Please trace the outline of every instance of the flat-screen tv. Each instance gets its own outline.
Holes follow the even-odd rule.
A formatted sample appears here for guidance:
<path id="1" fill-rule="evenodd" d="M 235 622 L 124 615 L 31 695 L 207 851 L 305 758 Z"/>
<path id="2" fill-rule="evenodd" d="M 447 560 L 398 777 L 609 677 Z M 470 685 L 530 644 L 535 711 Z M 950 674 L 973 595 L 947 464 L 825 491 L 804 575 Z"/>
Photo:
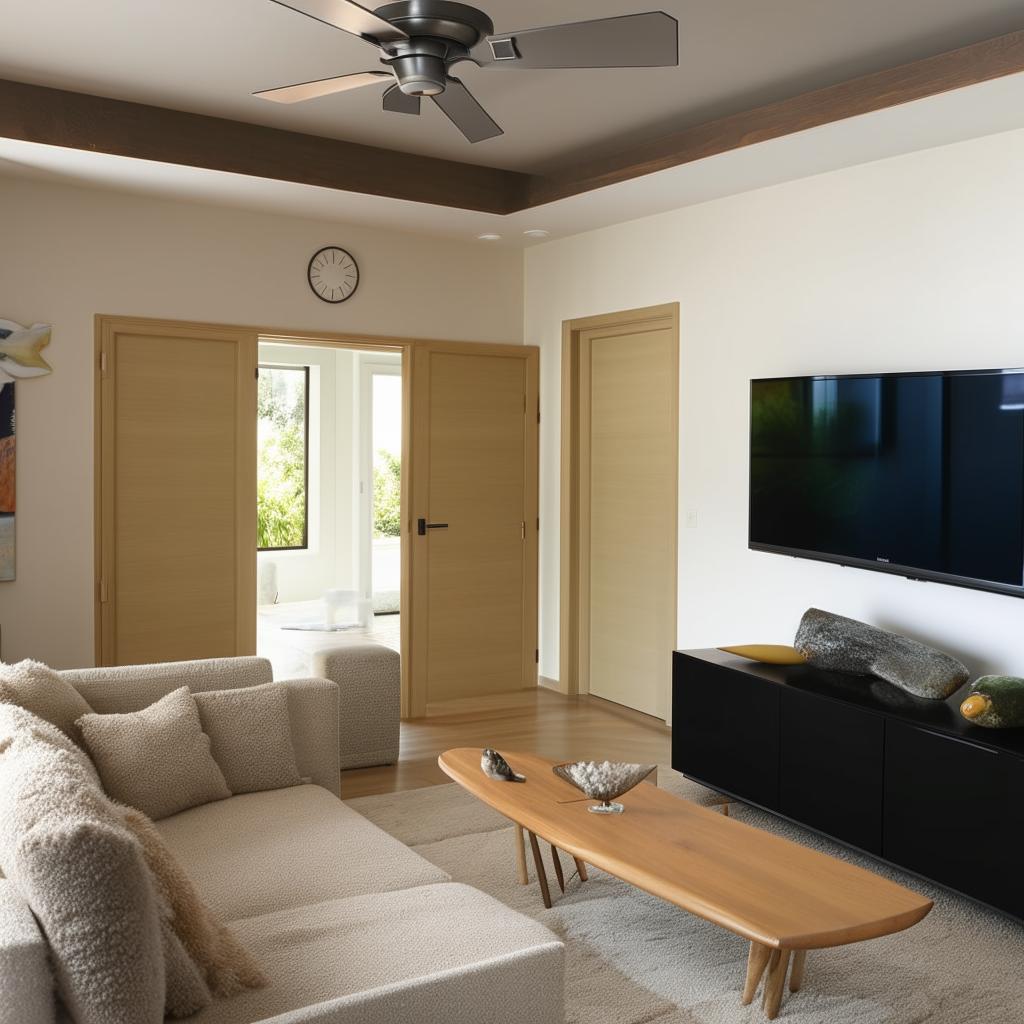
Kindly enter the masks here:
<path id="1" fill-rule="evenodd" d="M 1024 597 L 1024 369 L 765 379 L 751 381 L 749 547 Z"/>

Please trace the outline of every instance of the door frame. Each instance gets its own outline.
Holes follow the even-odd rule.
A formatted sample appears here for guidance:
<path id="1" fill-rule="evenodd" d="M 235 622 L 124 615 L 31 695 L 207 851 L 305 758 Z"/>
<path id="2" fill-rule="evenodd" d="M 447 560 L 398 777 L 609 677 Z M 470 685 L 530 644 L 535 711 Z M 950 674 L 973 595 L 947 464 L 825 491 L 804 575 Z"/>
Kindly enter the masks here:
<path id="1" fill-rule="evenodd" d="M 589 606 L 590 519 L 590 406 L 589 347 L 584 335 L 595 329 L 611 328 L 670 329 L 675 340 L 675 374 L 678 386 L 672 391 L 676 460 L 673 519 L 678 525 L 679 433 L 679 303 L 671 303 L 563 321 L 561 357 L 560 550 L 559 629 L 560 634 L 558 690 L 568 695 L 589 694 L 590 611 Z M 677 582 L 673 589 L 672 619 L 677 619 L 678 563 L 678 530 L 674 531 L 669 561 Z"/>
<path id="2" fill-rule="evenodd" d="M 373 362 L 372 357 L 358 360 L 358 373 L 360 438 L 358 458 L 360 479 L 363 484 L 363 491 L 359 494 L 358 525 L 358 561 L 361 580 L 366 581 L 363 597 L 373 601 L 373 512 L 374 462 L 373 439 L 373 377 L 377 375 L 402 377 L 405 368 L 399 363 Z M 405 610 L 401 605 L 402 596 L 400 592 L 400 612 Z M 402 477 L 406 475 L 404 463 Z M 400 494 L 403 482 L 400 478 Z"/>
<path id="3" fill-rule="evenodd" d="M 275 326 L 239 325 L 101 314 L 94 316 L 94 575 L 95 661 L 102 665 L 102 587 L 105 549 L 110 552 L 115 530 L 110 513 L 112 495 L 103 493 L 104 427 L 112 413 L 112 406 L 104 401 L 105 352 L 118 332 L 153 333 L 181 331 L 208 332 L 219 337 L 235 332 L 251 341 L 254 376 L 259 342 L 395 352 L 402 356 L 402 474 L 400 500 L 402 524 L 401 565 L 401 717 L 418 717 L 426 714 L 425 684 L 413 674 L 412 641 L 416 612 L 411 599 L 413 583 L 413 484 L 415 452 L 413 422 L 413 390 L 417 364 L 414 353 L 428 350 L 467 353 L 518 355 L 535 368 L 527 374 L 536 398 L 539 350 L 533 346 L 472 342 L 450 342 L 438 339 L 316 331 L 299 331 Z M 536 646 L 537 614 L 537 533 L 528 531 L 527 571 L 533 574 L 527 597 L 527 616 L 532 629 L 531 660 Z M 529 443 L 528 490 L 537 508 L 539 453 L 537 438 L 539 415 L 527 419 Z M 238 653 L 255 653 L 256 610 L 255 509 L 252 518 L 252 535 L 251 602 L 251 641 Z M 255 400 L 254 396 L 252 430 L 255 437 Z M 255 477 L 255 459 L 249 472 Z M 109 466 L 112 452 L 106 452 Z"/>
<path id="4" fill-rule="evenodd" d="M 537 686 L 538 654 L 539 465 L 539 349 L 535 346 L 499 344 L 473 344 L 470 348 L 459 342 L 427 342 L 414 346 L 413 367 L 417 382 L 412 409 L 413 458 L 410 479 L 414 515 L 429 516 L 429 357 L 436 353 L 463 355 L 472 354 L 522 359 L 525 364 L 525 476 L 523 520 L 526 524 L 524 559 L 524 592 L 523 687 Z M 425 587 L 414 587 L 411 596 L 412 624 L 415 631 L 415 662 L 411 667 L 414 684 L 410 692 L 409 717 L 424 717 L 427 713 L 426 673 L 428 613 Z M 411 518 L 407 524 L 413 539 L 411 569 L 415 579 L 427 579 L 427 544 L 415 544 Z"/>

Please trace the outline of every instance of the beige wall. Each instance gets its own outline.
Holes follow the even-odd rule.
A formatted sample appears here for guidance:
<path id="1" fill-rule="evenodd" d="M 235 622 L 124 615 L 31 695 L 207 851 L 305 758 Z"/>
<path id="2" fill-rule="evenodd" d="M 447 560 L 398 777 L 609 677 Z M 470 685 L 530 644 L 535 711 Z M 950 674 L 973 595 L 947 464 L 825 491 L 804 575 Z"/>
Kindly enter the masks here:
<path id="1" fill-rule="evenodd" d="M 325 330 L 520 343 L 522 324 L 522 262 L 521 253 L 418 236 L 0 177 L 0 317 L 23 323 L 46 322 L 54 326 L 49 356 L 55 374 L 18 386 L 18 580 L 0 584 L 0 620 L 5 661 L 35 656 L 60 668 L 93 663 L 93 315 L 103 313 L 265 325 L 295 330 Z M 318 247 L 333 243 L 352 250 L 363 276 L 356 297 L 337 307 L 313 297 L 304 279 L 308 259 Z"/>
<path id="2" fill-rule="evenodd" d="M 800 614 L 812 604 L 909 633 L 960 655 L 973 670 L 1024 673 L 1023 600 L 747 550 L 749 380 L 753 377 L 836 373 L 1019 366 L 1023 363 L 1024 285 L 1024 132 L 1018 131 L 838 171 L 545 244 L 526 253 L 525 341 L 542 346 L 541 579 L 541 674 L 558 677 L 559 361 L 562 320 L 675 301 L 681 303 L 681 438 L 678 643 L 682 648 L 748 642 L 791 642 Z M 688 512 L 697 526 L 686 528 Z"/>

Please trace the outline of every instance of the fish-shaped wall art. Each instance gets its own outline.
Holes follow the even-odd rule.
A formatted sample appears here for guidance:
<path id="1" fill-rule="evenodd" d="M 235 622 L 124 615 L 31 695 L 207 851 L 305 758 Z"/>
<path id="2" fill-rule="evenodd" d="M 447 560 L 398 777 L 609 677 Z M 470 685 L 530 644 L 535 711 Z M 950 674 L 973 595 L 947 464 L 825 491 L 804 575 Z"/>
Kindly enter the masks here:
<path id="1" fill-rule="evenodd" d="M 0 319 L 0 384 L 22 379 L 41 376 L 53 373 L 52 368 L 42 357 L 40 353 L 50 343 L 51 331 L 50 325 L 38 323 L 25 327 L 10 320 Z"/>

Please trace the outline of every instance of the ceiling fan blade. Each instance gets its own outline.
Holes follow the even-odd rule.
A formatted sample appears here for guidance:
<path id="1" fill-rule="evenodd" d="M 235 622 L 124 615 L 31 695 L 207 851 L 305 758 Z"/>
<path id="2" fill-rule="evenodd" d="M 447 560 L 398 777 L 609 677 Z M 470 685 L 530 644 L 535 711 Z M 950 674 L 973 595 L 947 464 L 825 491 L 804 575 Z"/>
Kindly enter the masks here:
<path id="1" fill-rule="evenodd" d="M 532 29 L 490 36 L 473 50 L 471 58 L 481 65 L 525 69 L 647 67 L 678 66 L 678 21 L 664 12 L 643 13 Z"/>
<path id="2" fill-rule="evenodd" d="M 393 75 L 387 72 L 371 71 L 311 81 L 252 93 L 257 97 L 275 102 L 289 104 L 388 81 L 393 81 Z"/>
<path id="3" fill-rule="evenodd" d="M 459 79 L 448 76 L 445 92 L 431 97 L 447 116 L 472 144 L 504 134 L 502 130 L 487 113 Z"/>
<path id="4" fill-rule="evenodd" d="M 351 0 L 271 0 L 280 5 L 324 23 L 361 37 L 374 44 L 406 40 L 410 38 L 405 31 Z"/>
<path id="5" fill-rule="evenodd" d="M 421 100 L 419 96 L 411 96 L 404 94 L 396 83 L 386 90 L 383 95 L 382 105 L 384 110 L 388 111 L 414 115 L 420 115 Z"/>

